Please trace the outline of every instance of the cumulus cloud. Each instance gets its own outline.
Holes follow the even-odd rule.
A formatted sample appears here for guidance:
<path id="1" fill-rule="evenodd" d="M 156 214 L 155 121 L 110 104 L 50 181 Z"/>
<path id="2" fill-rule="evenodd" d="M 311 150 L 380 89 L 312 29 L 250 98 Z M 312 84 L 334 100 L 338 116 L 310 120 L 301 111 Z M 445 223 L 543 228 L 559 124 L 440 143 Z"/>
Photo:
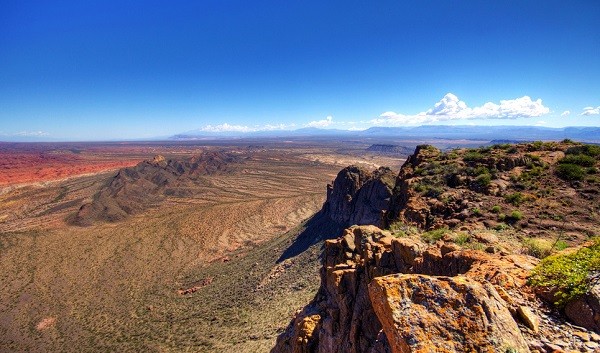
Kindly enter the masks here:
<path id="1" fill-rule="evenodd" d="M 586 116 L 595 115 L 599 115 L 600 113 L 600 106 L 599 106 L 595 108 L 593 107 L 587 107 L 583 108 L 583 112 L 580 114 Z"/>
<path id="2" fill-rule="evenodd" d="M 331 116 L 327 116 L 325 119 L 316 121 L 312 121 L 305 125 L 307 127 L 324 128 L 330 126 L 333 122 L 333 117 Z"/>
<path id="3" fill-rule="evenodd" d="M 431 123 L 454 120 L 472 120 L 495 119 L 510 119 L 540 117 L 550 112 L 549 108 L 544 106 L 541 99 L 533 100 L 528 96 L 523 97 L 510 100 L 501 100 L 499 104 L 488 102 L 479 107 L 470 108 L 454 94 L 448 93 L 430 109 L 415 115 L 405 115 L 389 111 L 370 121 L 372 123 L 376 125 L 410 125 Z"/>
<path id="4" fill-rule="evenodd" d="M 563 112 L 562 111 L 561 116 L 566 116 L 570 115 L 570 111 L 567 110 Z"/>

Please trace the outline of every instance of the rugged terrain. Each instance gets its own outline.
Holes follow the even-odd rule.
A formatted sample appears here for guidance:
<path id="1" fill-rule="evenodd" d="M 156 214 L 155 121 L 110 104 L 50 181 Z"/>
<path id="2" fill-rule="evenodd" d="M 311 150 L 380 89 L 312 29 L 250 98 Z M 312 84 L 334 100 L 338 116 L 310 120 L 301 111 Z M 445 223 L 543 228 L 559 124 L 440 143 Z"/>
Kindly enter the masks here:
<path id="1" fill-rule="evenodd" d="M 341 152 L 338 144 L 248 144 L 243 142 L 229 145 L 170 145 L 161 149 L 159 144 L 134 146 L 138 167 L 39 183 L 6 186 L 0 195 L 0 278 L 3 288 L 0 292 L 0 346 L 4 352 L 86 352 L 109 351 L 135 352 L 144 351 L 169 352 L 266 352 L 272 347 L 279 330 L 295 310 L 313 296 L 318 286 L 318 260 L 323 239 L 339 235 L 342 229 L 321 213 L 317 214 L 326 198 L 326 186 L 344 166 L 352 163 L 371 168 L 392 162 L 399 168 L 401 157 L 354 154 L 353 150 L 362 151 L 368 146 L 350 146 L 350 152 Z M 95 196 L 110 191 L 129 193 L 142 185 L 150 186 L 161 199 L 151 207 L 144 207 L 115 222 L 96 217 L 85 227 L 70 224 L 81 207 L 94 201 Z M 140 175 L 164 175 L 170 160 L 185 164 L 205 153 L 213 152 L 235 157 L 223 161 L 227 167 L 216 172 L 200 170 L 189 178 L 174 177 L 173 184 L 190 193 L 172 193 L 143 178 L 131 178 L 131 172 L 145 170 Z M 115 180 L 123 181 L 126 190 L 121 192 Z M 166 158 L 153 160 L 158 153 Z"/>
<path id="2" fill-rule="evenodd" d="M 372 226 L 354 226 L 345 230 L 343 237 L 326 241 L 321 270 L 321 286 L 312 301 L 296 314 L 285 331 L 279 336 L 273 353 L 294 352 L 403 352 L 531 352 L 591 351 L 600 347 L 597 316 L 600 300 L 594 280 L 600 257 L 597 242 L 588 243 L 588 239 L 599 235 L 598 221 L 600 181 L 598 175 L 600 147 L 565 141 L 514 145 L 497 145 L 480 149 L 441 151 L 431 146 L 419 146 L 403 166 L 397 178 L 387 210 L 382 209 L 388 231 Z M 345 202 L 344 190 L 332 190 L 329 195 L 338 195 L 332 203 Z M 587 293 L 575 292 L 566 282 L 580 287 L 587 282 Z M 539 264 L 539 258 L 556 253 Z M 570 300 L 565 306 L 560 305 L 564 297 Z"/>

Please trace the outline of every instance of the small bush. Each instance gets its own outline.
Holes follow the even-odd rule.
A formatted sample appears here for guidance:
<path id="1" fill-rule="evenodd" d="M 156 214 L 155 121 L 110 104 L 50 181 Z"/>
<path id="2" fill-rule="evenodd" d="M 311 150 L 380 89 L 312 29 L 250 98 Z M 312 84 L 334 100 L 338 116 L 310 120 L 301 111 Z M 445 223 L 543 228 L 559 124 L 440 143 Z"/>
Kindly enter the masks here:
<path id="1" fill-rule="evenodd" d="M 492 178 L 490 174 L 481 174 L 476 178 L 476 182 L 480 185 L 485 187 L 490 185 Z"/>
<path id="2" fill-rule="evenodd" d="M 491 147 L 494 149 L 506 150 L 509 149 L 512 145 L 508 143 L 503 143 L 505 144 L 496 144 Z"/>
<path id="3" fill-rule="evenodd" d="M 512 212 L 510 216 L 511 220 L 516 221 L 521 220 L 523 218 L 523 214 L 520 211 L 516 210 Z"/>
<path id="4" fill-rule="evenodd" d="M 463 159 L 468 162 L 476 162 L 481 161 L 485 159 L 485 156 L 479 152 L 475 151 L 469 151 L 464 155 Z"/>
<path id="5" fill-rule="evenodd" d="M 547 257 L 540 262 L 533 271 L 529 279 L 529 283 L 534 286 L 556 290 L 556 305 L 563 306 L 575 298 L 588 292 L 591 284 L 594 279 L 593 273 L 600 270 L 600 242 L 596 239 L 592 245 L 588 247 L 584 247 L 574 252 L 566 254 L 559 254 Z"/>
<path id="6" fill-rule="evenodd" d="M 477 216 L 481 216 L 482 214 L 481 210 L 478 208 L 473 208 L 472 211 L 473 215 Z"/>
<path id="7" fill-rule="evenodd" d="M 559 177 L 564 180 L 570 181 L 583 180 L 586 173 L 584 169 L 581 166 L 573 164 L 559 164 L 557 167 L 556 172 Z"/>
<path id="8" fill-rule="evenodd" d="M 553 243 L 551 241 L 544 239 L 526 238 L 523 242 L 525 249 L 527 254 L 541 259 L 546 257 L 550 255 L 552 251 L 552 247 Z"/>
<path id="9" fill-rule="evenodd" d="M 505 196 L 505 200 L 509 203 L 515 205 L 519 205 L 524 202 L 524 198 L 525 199 L 522 193 L 518 192 L 517 192 Z"/>
<path id="10" fill-rule="evenodd" d="M 454 242 L 457 244 L 462 246 L 468 242 L 469 242 L 470 238 L 470 237 L 468 234 L 464 233 L 460 233 L 454 238 Z"/>
<path id="11" fill-rule="evenodd" d="M 418 229 L 416 227 L 407 225 L 401 222 L 396 222 L 392 224 L 389 227 L 390 232 L 392 233 L 394 237 L 401 237 L 413 235 L 419 233 Z"/>
<path id="12" fill-rule="evenodd" d="M 505 223 L 500 223 L 493 228 L 493 229 L 497 231 L 503 231 L 509 228 L 509 226 Z M 503 214 L 502 216 L 504 216 Z"/>
<path id="13" fill-rule="evenodd" d="M 584 154 L 580 154 L 576 155 L 567 155 L 558 162 L 561 164 L 573 164 L 585 167 L 592 167 L 594 166 L 596 162 L 595 158 L 588 156 Z"/>
<path id="14" fill-rule="evenodd" d="M 438 229 L 433 230 L 423 233 L 421 236 L 424 241 L 429 243 L 433 243 L 443 238 L 444 235 L 448 232 L 448 228 L 440 228 Z"/>
<path id="15" fill-rule="evenodd" d="M 592 157 L 596 157 L 600 156 L 600 146 L 594 145 L 593 145 L 586 144 L 582 145 L 570 147 L 565 151 L 565 154 L 569 155 L 576 154 L 574 155 L 583 154 Z"/>
<path id="16" fill-rule="evenodd" d="M 492 213 L 496 213 L 496 214 L 500 213 L 501 209 L 501 207 L 497 205 L 496 205 L 492 207 L 491 210 Z"/>

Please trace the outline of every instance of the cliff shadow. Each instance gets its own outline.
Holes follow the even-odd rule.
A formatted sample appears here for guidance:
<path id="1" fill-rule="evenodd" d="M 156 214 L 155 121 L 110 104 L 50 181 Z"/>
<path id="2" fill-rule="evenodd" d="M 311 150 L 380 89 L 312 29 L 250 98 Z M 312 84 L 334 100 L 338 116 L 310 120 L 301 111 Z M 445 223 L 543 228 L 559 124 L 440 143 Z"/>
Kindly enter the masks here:
<path id="1" fill-rule="evenodd" d="M 292 243 L 282 254 L 277 261 L 277 263 L 296 256 L 302 253 L 314 245 L 324 240 L 329 239 L 336 238 L 341 235 L 342 230 L 345 228 L 328 217 L 323 210 L 321 210 L 311 217 L 307 222 L 304 230 L 300 233 L 298 235 Z"/>

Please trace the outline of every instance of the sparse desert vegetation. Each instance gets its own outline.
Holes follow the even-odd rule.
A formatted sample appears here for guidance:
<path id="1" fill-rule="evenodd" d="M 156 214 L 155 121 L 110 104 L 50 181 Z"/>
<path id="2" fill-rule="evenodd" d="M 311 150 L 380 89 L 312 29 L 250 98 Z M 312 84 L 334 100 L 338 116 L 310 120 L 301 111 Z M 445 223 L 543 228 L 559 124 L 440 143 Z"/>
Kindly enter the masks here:
<path id="1" fill-rule="evenodd" d="M 0 195 L 0 281 L 4 285 L 0 295 L 0 346 L 10 351 L 48 352 L 147 351 L 176 352 L 241 352 L 268 351 L 281 327 L 293 312 L 314 295 L 318 285 L 318 259 L 322 238 L 336 236 L 336 228 L 310 219 L 321 207 L 326 195 L 326 186 L 347 162 L 370 164 L 401 164 L 403 157 L 362 153 L 369 145 L 348 146 L 347 154 L 325 144 L 290 146 L 274 143 L 268 147 L 245 144 L 222 146 L 181 144 L 130 146 L 134 158 L 151 159 L 158 153 L 174 159 L 186 159 L 205 150 L 222 150 L 238 156 L 232 172 L 201 176 L 184 186 L 194 192 L 166 196 L 159 204 L 115 222 L 97 221 L 85 227 L 70 225 L 70 218 L 115 176 L 116 170 L 62 180 L 5 187 Z M 286 249 L 295 255 L 289 258 L 284 257 Z"/>

